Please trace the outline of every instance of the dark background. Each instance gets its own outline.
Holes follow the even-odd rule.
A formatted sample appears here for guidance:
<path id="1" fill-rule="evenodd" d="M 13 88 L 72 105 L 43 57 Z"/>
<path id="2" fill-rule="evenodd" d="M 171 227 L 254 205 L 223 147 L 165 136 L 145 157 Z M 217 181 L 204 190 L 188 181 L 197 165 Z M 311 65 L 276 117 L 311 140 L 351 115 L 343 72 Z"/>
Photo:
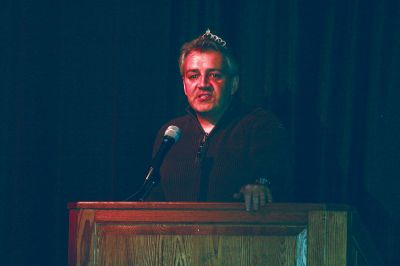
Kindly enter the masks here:
<path id="1" fill-rule="evenodd" d="M 145 174 L 149 163 L 153 139 L 160 125 L 183 112 L 185 104 L 177 63 L 179 48 L 183 42 L 198 36 L 208 28 L 225 39 L 237 55 L 241 66 L 241 95 L 246 102 L 270 109 L 278 115 L 287 127 L 293 146 L 293 178 L 296 201 L 352 204 L 356 207 L 387 264 L 394 263 L 397 245 L 400 197 L 398 192 L 400 115 L 399 99 L 400 39 L 400 2 L 395 0 L 308 1 L 304 0 L 232 1 L 70 1 L 39 1 L 17 0 L 3 2 L 0 9 L 0 116 L 1 258 L 9 262 L 3 265 L 65 265 L 67 260 L 68 215 L 67 201 L 118 201 L 124 199 L 137 189 Z"/>

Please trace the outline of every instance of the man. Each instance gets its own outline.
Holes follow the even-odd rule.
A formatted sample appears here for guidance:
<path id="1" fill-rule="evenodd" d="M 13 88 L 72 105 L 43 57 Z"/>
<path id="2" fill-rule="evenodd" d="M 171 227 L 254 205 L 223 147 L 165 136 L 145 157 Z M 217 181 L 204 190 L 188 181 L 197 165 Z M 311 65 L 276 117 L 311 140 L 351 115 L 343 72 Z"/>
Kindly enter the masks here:
<path id="1" fill-rule="evenodd" d="M 184 91 L 189 104 L 186 115 L 175 119 L 165 124 L 160 130 L 154 146 L 154 151 L 158 151 L 165 129 L 172 124 L 181 129 L 181 139 L 174 145 L 166 156 L 160 169 L 161 185 L 155 188 L 150 196 L 150 200 L 185 201 L 232 201 L 244 197 L 247 210 L 257 210 L 267 202 L 272 202 L 272 193 L 277 199 L 282 198 L 287 168 L 287 156 L 285 146 L 285 131 L 279 121 L 271 114 L 260 108 L 251 109 L 241 104 L 236 94 L 239 87 L 239 79 L 237 63 L 224 40 L 207 30 L 205 34 L 182 46 L 179 61 L 179 65 L 182 78 Z"/>

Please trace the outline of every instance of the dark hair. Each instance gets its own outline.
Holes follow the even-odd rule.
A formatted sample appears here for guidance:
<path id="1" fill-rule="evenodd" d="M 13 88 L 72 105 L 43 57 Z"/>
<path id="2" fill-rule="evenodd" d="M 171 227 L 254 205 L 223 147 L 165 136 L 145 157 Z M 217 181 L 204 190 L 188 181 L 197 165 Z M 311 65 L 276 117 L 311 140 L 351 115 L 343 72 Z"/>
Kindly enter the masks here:
<path id="1" fill-rule="evenodd" d="M 238 66 L 236 60 L 233 55 L 231 51 L 226 46 L 226 42 L 222 39 L 216 35 L 212 34 L 208 29 L 204 34 L 189 42 L 183 44 L 180 51 L 179 61 L 178 62 L 181 75 L 183 75 L 183 65 L 186 58 L 191 52 L 196 51 L 205 52 L 210 51 L 214 51 L 219 52 L 223 56 L 227 63 L 229 70 L 230 74 L 234 75 L 238 75 Z"/>

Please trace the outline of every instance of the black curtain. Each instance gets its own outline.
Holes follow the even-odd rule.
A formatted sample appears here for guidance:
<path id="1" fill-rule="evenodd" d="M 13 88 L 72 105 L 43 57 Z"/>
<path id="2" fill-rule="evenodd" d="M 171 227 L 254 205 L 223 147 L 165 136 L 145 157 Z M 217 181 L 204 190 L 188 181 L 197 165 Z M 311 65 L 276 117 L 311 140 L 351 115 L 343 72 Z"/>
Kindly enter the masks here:
<path id="1" fill-rule="evenodd" d="M 399 160 L 400 108 L 398 104 L 400 84 L 398 76 L 400 57 L 400 4 L 394 0 L 307 1 L 295 0 L 241 1 L 149 1 L 145 2 L 125 1 L 33 1 L 18 0 L 5 2 L 0 10 L 1 59 L 0 118 L 1 235 L 0 249 L 12 265 L 30 265 L 33 261 L 43 265 L 66 265 L 68 214 L 66 203 L 73 201 L 123 200 L 136 190 L 144 177 L 150 158 L 153 139 L 160 125 L 169 119 L 182 113 L 186 104 L 182 89 L 177 63 L 180 44 L 204 32 L 208 28 L 225 39 L 240 61 L 240 93 L 245 102 L 270 109 L 282 119 L 291 137 L 293 169 L 292 177 L 297 201 L 353 204 L 361 215 L 387 263 L 395 260 L 397 230 L 395 226 L 399 221 L 398 165 Z"/>

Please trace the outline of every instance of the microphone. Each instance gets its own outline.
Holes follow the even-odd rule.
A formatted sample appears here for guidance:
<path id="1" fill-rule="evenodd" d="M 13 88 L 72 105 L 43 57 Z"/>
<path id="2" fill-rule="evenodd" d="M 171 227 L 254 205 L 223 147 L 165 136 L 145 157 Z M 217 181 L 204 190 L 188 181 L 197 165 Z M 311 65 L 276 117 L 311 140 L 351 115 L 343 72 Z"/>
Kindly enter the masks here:
<path id="1" fill-rule="evenodd" d="M 164 134 L 161 144 L 158 151 L 152 160 L 150 168 L 145 178 L 145 180 L 140 189 L 132 195 L 128 197 L 125 201 L 132 199 L 142 201 L 144 201 L 154 186 L 158 184 L 160 179 L 159 172 L 162 163 L 166 155 L 171 148 L 173 144 L 177 142 L 180 138 L 181 132 L 179 128 L 171 124 L 167 129 Z"/>
<path id="2" fill-rule="evenodd" d="M 181 132 L 179 128 L 173 125 L 170 125 L 166 130 L 164 134 L 162 142 L 158 151 L 152 160 L 152 162 L 148 173 L 146 176 L 145 181 L 149 180 L 153 175 L 154 173 L 158 175 L 159 170 L 164 159 L 166 155 L 171 148 L 173 144 L 177 142 L 180 138 Z"/>

